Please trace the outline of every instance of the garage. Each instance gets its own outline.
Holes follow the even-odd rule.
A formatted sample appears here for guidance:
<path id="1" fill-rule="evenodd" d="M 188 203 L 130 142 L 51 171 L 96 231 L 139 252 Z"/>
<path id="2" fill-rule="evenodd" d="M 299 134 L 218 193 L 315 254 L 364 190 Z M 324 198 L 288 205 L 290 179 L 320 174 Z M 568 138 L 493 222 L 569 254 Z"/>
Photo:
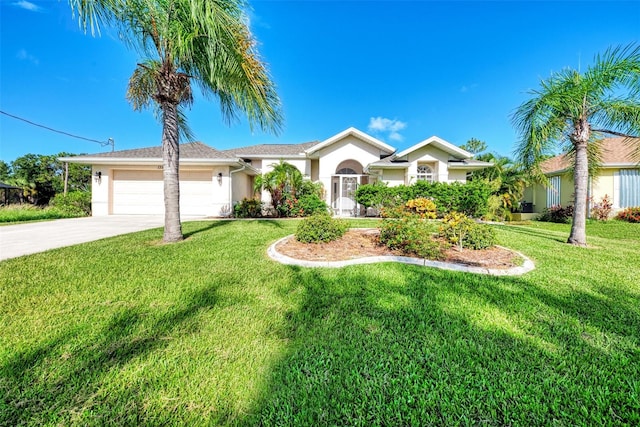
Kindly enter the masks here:
<path id="1" fill-rule="evenodd" d="M 162 170 L 114 170 L 112 185 L 112 214 L 164 214 L 163 177 Z M 180 171 L 180 205 L 181 215 L 206 215 L 210 214 L 213 198 L 213 186 L 212 171 Z"/>

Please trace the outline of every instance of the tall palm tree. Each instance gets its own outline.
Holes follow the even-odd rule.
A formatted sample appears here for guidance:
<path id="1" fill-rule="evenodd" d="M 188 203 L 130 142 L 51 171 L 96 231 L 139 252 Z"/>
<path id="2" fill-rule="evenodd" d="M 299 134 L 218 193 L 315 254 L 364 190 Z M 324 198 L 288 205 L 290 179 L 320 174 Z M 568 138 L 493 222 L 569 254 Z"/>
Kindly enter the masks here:
<path id="1" fill-rule="evenodd" d="M 174 242 L 182 239 L 179 204 L 179 136 L 189 136 L 184 109 L 193 103 L 192 84 L 197 84 L 205 96 L 217 98 L 225 121 L 231 123 L 243 112 L 252 128 L 257 125 L 263 130 L 278 133 L 282 122 L 279 98 L 255 47 L 256 43 L 247 25 L 243 9 L 245 5 L 242 0 L 69 0 L 85 31 L 89 26 L 92 32 L 102 24 L 113 24 L 125 41 L 140 51 L 145 58 L 136 68 L 129 82 L 127 97 L 136 111 L 153 105 L 163 127 L 162 136 L 165 212 L 164 242 Z"/>
<path id="2" fill-rule="evenodd" d="M 559 147 L 573 159 L 575 205 L 571 230 L 567 243 L 582 246 L 586 246 L 586 222 L 589 161 L 597 158 L 598 146 L 603 137 L 611 135 L 629 138 L 640 134 L 640 47 L 632 44 L 625 47 L 610 48 L 602 55 L 596 55 L 594 62 L 584 73 L 569 68 L 553 74 L 548 79 L 541 82 L 541 89 L 529 91 L 533 97 L 519 106 L 511 118 L 520 135 L 520 142 L 516 150 L 521 163 L 538 172 L 541 159 L 552 150 Z"/>

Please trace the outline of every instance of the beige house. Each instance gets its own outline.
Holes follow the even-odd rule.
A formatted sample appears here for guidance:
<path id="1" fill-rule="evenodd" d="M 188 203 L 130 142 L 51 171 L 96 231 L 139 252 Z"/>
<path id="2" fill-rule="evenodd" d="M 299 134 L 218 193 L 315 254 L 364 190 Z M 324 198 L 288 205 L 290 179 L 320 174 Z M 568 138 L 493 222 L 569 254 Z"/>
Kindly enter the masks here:
<path id="1" fill-rule="evenodd" d="M 639 159 L 635 154 L 634 145 L 622 138 L 606 138 L 602 142 L 601 162 L 602 166 L 597 176 L 589 180 L 588 195 L 589 193 L 590 209 L 594 203 L 599 203 L 606 195 L 612 203 L 614 212 L 627 207 L 640 206 L 640 168 Z M 548 187 L 537 185 L 526 188 L 524 194 L 524 201 L 528 206 L 532 206 L 532 212 L 541 213 L 544 209 L 557 205 L 565 206 L 573 205 L 574 195 L 573 177 L 571 173 L 571 164 L 566 155 L 560 155 L 544 161 L 541 165 L 542 170 L 549 179 Z"/>
<path id="2" fill-rule="evenodd" d="M 412 183 L 418 180 L 449 182 L 465 182 L 467 172 L 490 166 L 490 163 L 475 161 L 471 153 L 437 137 L 433 136 L 397 154 L 395 148 L 355 128 L 350 128 L 325 140 L 296 144 L 265 144 L 218 151 L 198 141 L 180 145 L 180 191 L 181 215 L 224 217 L 231 214 L 234 205 L 246 197 L 253 197 L 253 182 L 256 175 L 270 171 L 280 160 L 294 164 L 306 178 L 322 183 L 326 194 L 326 201 L 338 216 L 360 215 L 362 211 L 354 200 L 357 186 L 380 180 L 392 186 Z M 92 191 L 92 211 L 94 216 L 125 214 L 162 214 L 164 210 L 161 146 L 73 157 L 61 158 L 62 161 L 92 165 L 93 182 Z M 262 200 L 269 203 L 269 195 L 264 191 Z"/>

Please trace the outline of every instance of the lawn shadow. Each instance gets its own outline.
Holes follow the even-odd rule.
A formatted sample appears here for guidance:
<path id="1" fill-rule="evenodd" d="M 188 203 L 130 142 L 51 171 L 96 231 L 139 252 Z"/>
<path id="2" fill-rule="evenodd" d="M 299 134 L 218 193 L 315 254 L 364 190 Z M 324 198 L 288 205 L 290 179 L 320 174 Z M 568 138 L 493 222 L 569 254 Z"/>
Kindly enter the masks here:
<path id="1" fill-rule="evenodd" d="M 517 233 L 524 234 L 528 236 L 556 241 L 562 243 L 566 243 L 569 235 L 569 233 L 560 232 L 548 230 L 540 229 L 534 229 L 527 227 L 511 225 L 501 225 L 496 227 L 498 227 L 511 232 Z M 562 234 L 566 237 L 559 237 L 558 234 Z"/>
<path id="2" fill-rule="evenodd" d="M 394 265 L 380 270 L 367 266 L 349 267 L 337 272 L 320 269 L 289 268 L 294 277 L 290 286 L 302 288 L 304 298 L 298 309 L 290 312 L 280 334 L 290 343 L 288 352 L 273 369 L 268 386 L 252 411 L 254 415 L 244 420 L 246 425 L 454 425 L 463 420 L 469 424 L 517 425 L 580 424 L 595 420 L 608 420 L 615 414 L 616 420 L 633 424 L 634 383 L 624 380 L 640 374 L 637 364 L 617 364 L 616 357 L 639 358 L 638 346 L 631 350 L 615 345 L 609 348 L 594 342 L 579 325 L 586 323 L 606 333 L 615 332 L 638 344 L 640 325 L 637 310 L 629 306 L 602 305 L 602 301 L 585 293 L 574 304 L 567 299 L 555 297 L 525 278 L 503 277 L 499 278 L 447 272 L 411 266 Z M 620 327 L 611 324 L 617 318 L 628 319 L 630 326 Z M 546 309 L 562 313 L 549 324 Z M 582 402 L 601 398 L 591 404 L 586 414 Z M 616 397 L 604 392 L 612 387 L 616 389 Z"/>
<path id="3" fill-rule="evenodd" d="M 185 239 L 204 232 L 223 226 L 229 225 L 230 220 L 226 220 L 222 219 L 218 220 L 198 221 L 191 221 L 187 223 L 183 224 L 183 228 L 187 226 L 190 230 L 186 232 L 183 231 L 183 235 Z"/>
<path id="4" fill-rule="evenodd" d="M 167 338 L 202 309 L 215 306 L 218 299 L 216 287 L 212 286 L 195 292 L 185 300 L 189 302 L 178 311 L 169 311 L 159 317 L 151 319 L 140 308 L 126 308 L 117 312 L 101 327 L 94 344 L 84 347 L 72 344 L 79 340 L 78 333 L 71 330 L 30 349 L 16 354 L 0 366 L 0 388 L 2 392 L 0 411 L 0 425 L 47 424 L 55 420 L 55 424 L 67 424 L 81 423 L 77 417 L 88 411 L 94 423 L 105 424 L 138 424 L 148 417 L 144 407 L 145 396 L 135 389 L 127 389 L 112 397 L 100 395 L 103 378 L 111 372 L 116 372 L 135 358 L 142 357 L 167 345 Z M 126 394 L 127 414 L 124 418 L 121 410 L 111 413 L 103 408 L 114 408 L 116 404 L 109 404 L 110 399 L 121 404 L 123 400 L 122 394 Z"/>

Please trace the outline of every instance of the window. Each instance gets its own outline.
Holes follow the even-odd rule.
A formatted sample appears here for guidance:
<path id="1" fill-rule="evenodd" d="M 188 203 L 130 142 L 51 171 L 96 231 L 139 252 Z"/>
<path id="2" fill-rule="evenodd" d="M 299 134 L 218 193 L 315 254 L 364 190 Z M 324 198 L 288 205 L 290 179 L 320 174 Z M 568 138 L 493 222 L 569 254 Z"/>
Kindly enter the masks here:
<path id="1" fill-rule="evenodd" d="M 549 208 L 553 206 L 560 205 L 560 190 L 561 176 L 552 176 L 549 181 L 549 186 L 547 189 L 547 200 L 546 207 Z"/>
<path id="2" fill-rule="evenodd" d="M 343 168 L 337 171 L 336 173 L 339 175 L 353 175 L 357 174 L 355 170 L 347 167 L 348 168 Z"/>
<path id="3" fill-rule="evenodd" d="M 619 172 L 619 207 L 622 208 L 640 206 L 640 169 L 621 169 Z"/>
<path id="4" fill-rule="evenodd" d="M 417 170 L 417 180 L 419 181 L 421 180 L 429 182 L 433 182 L 433 171 L 431 167 L 427 165 L 418 165 Z"/>

